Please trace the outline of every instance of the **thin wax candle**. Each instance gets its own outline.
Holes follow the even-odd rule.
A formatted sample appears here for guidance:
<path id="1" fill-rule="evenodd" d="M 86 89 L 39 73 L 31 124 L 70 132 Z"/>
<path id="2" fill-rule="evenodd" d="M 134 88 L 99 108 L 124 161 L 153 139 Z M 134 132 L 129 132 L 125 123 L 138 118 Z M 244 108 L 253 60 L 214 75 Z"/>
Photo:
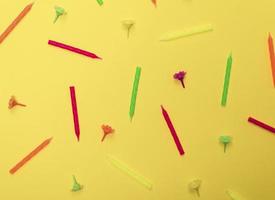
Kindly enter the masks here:
<path id="1" fill-rule="evenodd" d="M 228 93 L 230 78 L 232 63 L 232 56 L 231 53 L 227 60 L 226 72 L 225 74 L 224 83 L 222 97 L 221 104 L 222 106 L 226 106 L 227 101 Z"/>
<path id="2" fill-rule="evenodd" d="M 250 117 L 248 118 L 248 122 L 249 122 L 264 129 L 273 133 L 275 133 L 275 128 L 267 124 L 256 119 L 252 117 Z"/>
<path id="3" fill-rule="evenodd" d="M 48 139 L 43 142 L 30 153 L 14 166 L 9 172 L 12 174 L 14 174 L 16 172 L 30 160 L 42 150 L 51 142 L 52 138 L 50 138 Z"/>
<path id="4" fill-rule="evenodd" d="M 271 35 L 272 34 L 269 34 L 268 41 L 269 52 L 271 65 L 272 75 L 273 81 L 273 85 L 275 88 L 275 57 L 274 52 L 273 39 Z"/>
<path id="5" fill-rule="evenodd" d="M 179 39 L 181 38 L 190 36 L 202 33 L 208 32 L 213 30 L 213 28 L 211 24 L 208 24 L 204 25 L 196 26 L 184 29 L 185 30 L 175 31 L 169 32 L 163 35 L 158 39 L 161 41 L 169 41 Z"/>
<path id="6" fill-rule="evenodd" d="M 165 107 L 161 106 L 163 116 L 167 124 L 173 138 L 178 150 L 180 155 L 182 156 L 185 153 L 182 146 L 177 134 L 175 129 L 167 112 L 164 108 Z"/>
<path id="7" fill-rule="evenodd" d="M 130 112 L 129 110 L 130 119 L 132 120 L 133 117 L 135 112 L 136 102 L 137 95 L 139 83 L 141 72 L 141 68 L 139 67 L 137 67 L 136 70 L 134 82 L 133 84 L 132 93 L 130 105 Z"/>
<path id="8" fill-rule="evenodd" d="M 148 189 L 151 190 L 152 188 L 152 184 L 150 180 L 149 180 L 145 177 L 129 167 L 124 163 L 120 161 L 114 157 L 112 156 L 108 156 L 108 159 L 113 166 L 114 166 L 129 176 Z"/>
<path id="9" fill-rule="evenodd" d="M 2 43 L 5 39 L 13 30 L 19 23 L 30 11 L 34 3 L 30 3 L 32 4 L 27 5 L 23 10 L 14 20 L 6 29 L 0 36 L 0 43 Z"/>
<path id="10" fill-rule="evenodd" d="M 77 138 L 78 142 L 80 138 L 80 128 L 79 123 L 78 112 L 76 99 L 75 88 L 76 87 L 72 86 L 70 88 L 71 101 L 73 116 L 74 122 L 75 134 Z"/>
<path id="11" fill-rule="evenodd" d="M 79 54 L 89 57 L 93 59 L 102 59 L 96 55 L 95 54 L 81 49 L 65 44 L 55 41 L 51 40 L 49 40 L 48 43 L 50 45 L 60 48 L 73 52 Z"/>

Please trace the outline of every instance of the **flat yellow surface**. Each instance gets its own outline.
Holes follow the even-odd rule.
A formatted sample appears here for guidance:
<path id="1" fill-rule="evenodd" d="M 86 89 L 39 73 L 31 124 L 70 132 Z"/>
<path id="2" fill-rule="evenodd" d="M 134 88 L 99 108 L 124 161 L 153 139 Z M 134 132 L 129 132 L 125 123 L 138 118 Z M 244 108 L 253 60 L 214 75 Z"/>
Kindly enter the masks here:
<path id="1" fill-rule="evenodd" d="M 105 0 L 104 6 L 100 7 L 95 0 L 37 0 L 31 11 L 0 46 L 0 118 L 1 122 L 0 159 L 0 176 L 1 186 L 0 199 L 11 200 L 62 200 L 112 200 L 172 200 L 197 199 L 196 194 L 189 191 L 187 186 L 190 180 L 198 178 L 202 180 L 200 200 L 228 200 L 225 189 L 230 189 L 242 195 L 246 200 L 274 200 L 275 170 L 275 136 L 246 122 L 249 115 L 275 126 L 275 92 L 273 86 L 267 44 L 268 31 L 275 35 L 274 1 L 268 0 L 257 1 L 239 0 L 224 1 L 216 0 L 201 1 L 193 0 L 159 0 L 157 9 L 149 0 L 138 1 L 120 0 Z M 28 0 L 0 0 L 0 33 L 4 30 L 29 2 Z M 149 179 L 154 184 L 151 192 L 112 166 L 107 160 L 108 153 L 115 156 Z M 213 23 L 214 31 L 169 42 L 159 42 L 158 39 L 163 33 L 209 23 Z M 9 175 L 9 169 L 39 144 L 48 137 L 53 137 L 51 144 L 14 175 Z M 91 51 L 102 57 L 102 61 L 92 59 L 47 45 L 48 39 L 59 41 Z M 180 157 L 160 110 L 160 104 L 165 106 L 170 115 L 186 153 Z M 135 117 L 131 123 L 128 114 L 133 80 L 136 66 L 142 67 Z M 77 142 L 74 131 L 69 90 L 70 85 L 75 85 L 79 112 L 81 133 L 80 142 Z M 223 108 L 220 104 L 227 56 L 232 52 L 233 62 L 227 107 Z M 8 110 L 7 103 L 11 95 L 15 95 L 20 102 L 27 104 L 27 108 L 17 108 L 12 111 Z M 179 82 L 173 80 L 173 73 L 182 69 L 187 71 L 186 89 L 182 88 Z M 233 136 L 233 141 L 225 155 L 222 147 L 217 138 L 223 134 Z M 129 39 L 120 22 L 125 19 L 132 19 L 136 22 Z M 101 143 L 102 131 L 101 124 L 109 124 L 117 131 Z M 55 4 L 64 7 L 68 14 L 53 24 Z M 84 187 L 80 193 L 71 193 L 73 174 Z"/>

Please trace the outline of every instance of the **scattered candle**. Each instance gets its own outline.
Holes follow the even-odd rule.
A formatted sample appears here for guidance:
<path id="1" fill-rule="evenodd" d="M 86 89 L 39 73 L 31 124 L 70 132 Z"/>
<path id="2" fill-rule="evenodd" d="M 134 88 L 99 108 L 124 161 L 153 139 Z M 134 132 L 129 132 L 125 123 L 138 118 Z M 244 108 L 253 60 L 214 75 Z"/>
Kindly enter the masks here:
<path id="1" fill-rule="evenodd" d="M 12 175 L 13 174 L 17 171 L 23 166 L 36 155 L 47 146 L 51 142 L 52 138 L 50 138 L 48 139 L 43 142 L 30 153 L 18 163 L 9 171 Z"/>
<path id="2" fill-rule="evenodd" d="M 226 106 L 228 94 L 229 84 L 231 71 L 232 63 L 232 55 L 231 53 L 227 60 L 226 72 L 225 74 L 224 83 L 222 97 L 221 104 L 222 106 Z"/>
<path id="3" fill-rule="evenodd" d="M 129 176 L 148 189 L 150 190 L 152 189 L 152 185 L 151 181 L 146 178 L 142 175 L 137 172 L 129 167 L 124 163 L 120 161 L 112 156 L 108 156 L 108 159 L 113 166 L 114 166 Z"/>
<path id="4" fill-rule="evenodd" d="M 228 145 L 232 142 L 232 138 L 229 136 L 220 136 L 219 140 L 224 146 L 224 154 L 226 151 L 226 149 Z"/>
<path id="5" fill-rule="evenodd" d="M 79 54 L 95 59 L 102 59 L 96 55 L 92 53 L 78 48 L 65 44 L 55 41 L 51 40 L 49 40 L 48 43 L 50 45 L 60 48 L 73 52 Z"/>
<path id="6" fill-rule="evenodd" d="M 181 31 L 177 31 L 169 32 L 163 35 L 158 39 L 161 41 L 169 41 L 179 39 L 185 37 L 194 35 L 211 31 L 213 30 L 213 28 L 211 24 L 208 24 L 204 25 L 198 26 L 187 28 Z"/>
<path id="7" fill-rule="evenodd" d="M 32 4 L 27 5 L 23 10 L 14 20 L 7 28 L 0 36 L 0 43 L 2 43 L 5 39 L 13 30 L 19 23 L 30 11 L 34 3 L 30 3 Z"/>
<path id="8" fill-rule="evenodd" d="M 72 192 L 76 192 L 82 190 L 83 188 L 83 186 L 78 183 L 74 175 L 73 177 L 73 183 Z"/>
<path id="9" fill-rule="evenodd" d="M 175 78 L 173 79 L 179 80 L 181 83 L 183 88 L 185 88 L 184 80 L 186 73 L 187 72 L 181 71 L 177 72 L 179 73 L 175 73 L 173 77 Z"/>
<path id="10" fill-rule="evenodd" d="M 78 142 L 80 138 L 80 130 L 79 123 L 78 112 L 76 99 L 75 88 L 76 87 L 72 86 L 70 88 L 71 101 L 73 116 L 74 122 L 75 134 L 77 138 Z"/>
<path id="11" fill-rule="evenodd" d="M 108 134 L 112 134 L 114 131 L 115 130 L 111 128 L 113 127 L 106 125 L 102 125 L 101 127 L 104 133 L 103 138 L 102 136 L 101 142 L 103 142 L 105 138 Z"/>
<path id="12" fill-rule="evenodd" d="M 11 96 L 10 101 L 9 99 L 9 104 L 8 108 L 11 109 L 17 106 L 27 107 L 25 106 L 27 105 L 19 103 L 16 99 L 15 96 Z"/>
<path id="13" fill-rule="evenodd" d="M 134 26 L 135 22 L 134 20 L 123 20 L 122 23 L 124 27 L 125 29 L 126 27 L 127 33 L 127 37 L 129 38 L 131 28 Z"/>
<path id="14" fill-rule="evenodd" d="M 61 16 L 66 14 L 65 9 L 61 7 L 57 6 L 55 6 L 56 18 L 55 16 L 54 23 L 56 23 L 56 22 L 59 18 Z"/>
<path id="15" fill-rule="evenodd" d="M 136 67 L 135 79 L 134 80 L 132 91 L 132 93 L 130 105 L 130 112 L 129 110 L 130 119 L 132 120 L 133 117 L 135 112 L 136 102 L 137 95 L 139 83 L 141 73 L 141 69 L 140 67 Z"/>
<path id="16" fill-rule="evenodd" d="M 163 116 L 167 124 L 173 138 L 179 152 L 179 153 L 181 156 L 184 155 L 185 152 L 184 151 L 180 141 L 177 134 L 175 129 L 166 110 L 165 110 L 163 106 L 161 106 Z"/>
<path id="17" fill-rule="evenodd" d="M 264 129 L 273 133 L 275 133 L 275 128 L 267 124 L 256 119 L 252 117 L 250 117 L 248 118 L 248 122 L 249 122 Z"/>
<path id="18" fill-rule="evenodd" d="M 270 33 L 268 39 L 268 43 L 270 58 L 271 66 L 273 81 L 273 85 L 275 88 L 275 57 L 274 52 L 273 39 Z"/>
<path id="19" fill-rule="evenodd" d="M 194 180 L 189 183 L 189 187 L 191 191 L 193 191 L 197 193 L 198 197 L 200 197 L 200 192 L 201 182 L 203 182 L 199 179 L 196 179 Z"/>

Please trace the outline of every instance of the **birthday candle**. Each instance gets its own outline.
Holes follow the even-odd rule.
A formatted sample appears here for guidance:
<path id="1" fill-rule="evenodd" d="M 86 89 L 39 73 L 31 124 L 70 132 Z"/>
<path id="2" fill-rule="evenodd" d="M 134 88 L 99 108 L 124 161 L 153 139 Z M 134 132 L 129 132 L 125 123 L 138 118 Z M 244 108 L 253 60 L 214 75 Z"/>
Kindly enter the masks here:
<path id="1" fill-rule="evenodd" d="M 57 41 L 49 40 L 48 43 L 50 45 L 64 49 L 75 53 L 79 54 L 95 59 L 103 59 L 99 57 L 93 53 L 77 48 L 69 45 L 58 42 Z"/>
<path id="2" fill-rule="evenodd" d="M 275 133 L 275 128 L 269 125 L 254 118 L 250 117 L 248 118 L 248 122 L 253 123 L 253 124 L 262 128 L 273 133 Z"/>
<path id="3" fill-rule="evenodd" d="M 167 112 L 164 108 L 165 107 L 161 106 L 163 116 L 168 126 L 168 128 L 169 128 L 173 138 L 178 150 L 180 155 L 184 155 L 185 152 L 184 151 L 180 141 L 178 137 L 175 129 L 173 125 Z"/>
<path id="4" fill-rule="evenodd" d="M 124 163 L 120 161 L 112 156 L 108 156 L 108 159 L 111 163 L 114 166 L 132 178 L 142 185 L 146 187 L 147 189 L 151 190 L 152 188 L 152 184 L 150 180 L 149 180 L 145 177 L 129 167 Z"/>
<path id="5" fill-rule="evenodd" d="M 50 138 L 46 140 L 37 147 L 30 153 L 24 158 L 13 167 L 9 172 L 12 174 L 13 174 L 18 170 L 30 160 L 36 155 L 43 149 L 51 142 L 52 138 Z"/>
<path id="6" fill-rule="evenodd" d="M 191 36 L 194 35 L 211 31 L 213 30 L 213 28 L 211 24 L 208 24 L 204 25 L 198 26 L 187 28 L 181 31 L 177 31 L 169 32 L 163 35 L 158 39 L 161 41 L 169 41 L 182 38 L 183 37 Z"/>
<path id="7" fill-rule="evenodd" d="M 73 86 L 70 87 L 71 103 L 72 107 L 73 115 L 74 122 L 75 134 L 79 142 L 80 137 L 80 133 L 79 120 L 78 115 L 77 104 L 76 100 L 75 87 Z"/>
<path id="8" fill-rule="evenodd" d="M 226 72 L 225 75 L 224 84 L 221 103 L 222 106 L 226 106 L 228 93 L 230 78 L 232 63 L 232 56 L 231 53 L 227 60 Z"/>
<path id="9" fill-rule="evenodd" d="M 273 85 L 275 88 L 275 57 L 274 52 L 273 39 L 270 33 L 269 36 L 268 41 L 269 51 L 270 57 L 271 67 L 273 79 Z"/>
<path id="10" fill-rule="evenodd" d="M 132 94 L 130 106 L 130 112 L 129 110 L 130 119 L 132 120 L 133 117 L 135 112 L 136 101 L 138 89 L 139 83 L 141 73 L 141 69 L 142 68 L 138 67 L 136 69 L 135 77 L 132 90 Z"/>
<path id="11" fill-rule="evenodd" d="M 31 9 L 34 3 L 30 3 L 32 4 L 27 5 L 23 10 L 14 20 L 7 28 L 0 36 L 0 42 L 1 44 L 4 40 L 13 30 L 19 23 L 28 13 Z"/>

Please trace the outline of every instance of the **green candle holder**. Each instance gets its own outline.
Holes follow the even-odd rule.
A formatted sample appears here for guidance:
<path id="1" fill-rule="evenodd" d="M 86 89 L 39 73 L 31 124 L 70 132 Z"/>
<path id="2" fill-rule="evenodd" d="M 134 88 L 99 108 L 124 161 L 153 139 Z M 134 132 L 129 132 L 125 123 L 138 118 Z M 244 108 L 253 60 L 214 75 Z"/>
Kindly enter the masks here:
<path id="1" fill-rule="evenodd" d="M 73 183 L 74 181 L 72 191 L 75 192 L 79 191 L 84 188 L 83 187 L 83 186 L 78 183 L 74 175 L 73 178 Z"/>
<path id="2" fill-rule="evenodd" d="M 56 23 L 56 22 L 60 16 L 67 14 L 66 13 L 64 8 L 57 6 L 55 6 L 56 16 L 54 20 L 54 23 Z"/>
<path id="3" fill-rule="evenodd" d="M 228 136 L 220 136 L 219 140 L 224 146 L 224 154 L 226 151 L 227 147 L 232 141 L 232 137 Z"/>

